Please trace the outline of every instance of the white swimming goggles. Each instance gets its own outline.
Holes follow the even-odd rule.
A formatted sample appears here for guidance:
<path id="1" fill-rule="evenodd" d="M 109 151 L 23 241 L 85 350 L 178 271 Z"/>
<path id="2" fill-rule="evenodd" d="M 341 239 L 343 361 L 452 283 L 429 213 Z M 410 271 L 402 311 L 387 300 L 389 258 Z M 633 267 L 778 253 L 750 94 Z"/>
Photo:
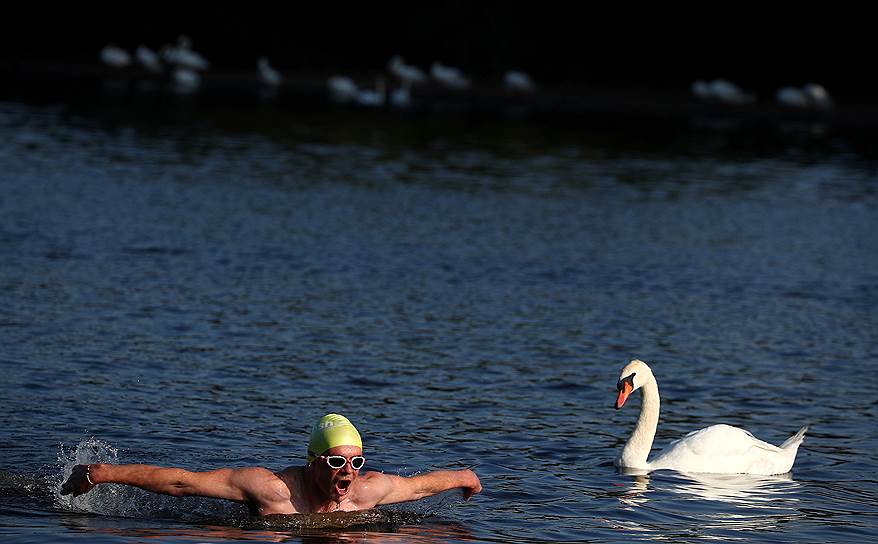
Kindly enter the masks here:
<path id="1" fill-rule="evenodd" d="M 352 469 L 355 470 L 359 470 L 364 466 L 366 459 L 362 456 L 354 456 L 349 459 L 340 455 L 332 455 L 324 457 L 330 468 L 337 470 L 342 469 L 349 461 Z"/>

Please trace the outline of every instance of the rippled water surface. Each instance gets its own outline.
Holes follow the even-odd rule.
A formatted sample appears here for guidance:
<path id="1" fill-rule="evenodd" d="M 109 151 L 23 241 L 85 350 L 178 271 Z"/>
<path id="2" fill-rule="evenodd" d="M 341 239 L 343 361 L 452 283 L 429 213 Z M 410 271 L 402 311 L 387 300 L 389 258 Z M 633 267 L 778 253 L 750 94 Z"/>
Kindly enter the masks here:
<path id="1" fill-rule="evenodd" d="M 803 130 L 752 133 L 709 127 L 568 126 L 395 118 L 341 112 L 305 115 L 254 108 L 233 113 L 187 109 L 113 110 L 35 106 L 0 102 L 0 438 L 0 533 L 4 542 L 257 541 L 673 541 L 862 542 L 878 538 L 876 341 L 878 280 L 878 202 L 874 162 L 839 135 Z M 351 529 L 319 530 L 247 520 L 236 505 L 200 499 L 175 499 L 108 485 L 74 501 L 56 495 L 61 479 L 75 461 L 142 462 L 195 469 L 255 465 L 278 469 L 303 461 L 309 425 L 329 410 L 348 415 L 364 434 L 368 468 L 406 475 L 434 469 L 474 466 L 485 490 L 466 504 L 454 492 L 397 508 Z M 619 474 L 611 464 L 634 426 L 639 402 L 612 410 L 619 370 L 631 357 L 649 361 L 657 377 L 663 401 L 656 448 L 690 430 L 725 421 L 778 445 L 805 423 L 811 425 L 792 474 L 779 477 L 689 475 L 664 471 L 645 476 Z"/>

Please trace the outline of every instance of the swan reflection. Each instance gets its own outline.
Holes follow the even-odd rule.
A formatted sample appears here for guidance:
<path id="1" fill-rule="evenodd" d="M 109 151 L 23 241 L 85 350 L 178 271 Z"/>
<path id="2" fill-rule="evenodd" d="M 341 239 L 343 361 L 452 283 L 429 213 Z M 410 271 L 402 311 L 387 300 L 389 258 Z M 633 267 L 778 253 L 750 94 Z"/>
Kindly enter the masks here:
<path id="1" fill-rule="evenodd" d="M 732 530 L 771 530 L 790 520 L 801 516 L 797 504 L 801 485 L 788 474 L 769 476 L 737 474 L 685 473 L 670 471 L 657 471 L 649 473 L 642 470 L 626 470 L 621 472 L 628 478 L 622 489 L 609 492 L 627 509 L 643 507 L 653 498 L 650 508 L 678 515 L 684 511 L 697 519 L 697 525 L 705 530 L 717 529 Z M 697 507 L 682 506 L 678 501 L 700 501 Z"/>
<path id="2" fill-rule="evenodd" d="M 787 496 L 793 494 L 800 485 L 791 478 L 790 473 L 770 476 L 739 474 L 683 473 L 680 475 L 690 480 L 668 489 L 673 492 L 692 495 L 698 498 L 739 504 L 743 506 L 757 506 L 764 507 L 767 503 L 783 498 L 785 502 L 798 500 Z"/>
<path id="3" fill-rule="evenodd" d="M 702 522 L 704 529 L 749 530 L 774 530 L 791 520 L 801 516 L 797 506 L 799 500 L 796 496 L 801 484 L 793 480 L 789 473 L 775 476 L 717 474 L 699 474 L 680 474 L 680 482 L 667 489 L 685 496 L 686 500 L 706 500 L 717 501 L 715 510 L 703 513 Z M 722 505 L 731 505 L 733 509 L 726 508 Z"/>
<path id="4" fill-rule="evenodd" d="M 780 498 L 784 504 L 799 501 L 793 495 L 798 491 L 800 484 L 791 478 L 791 473 L 770 476 L 739 474 L 688 473 L 665 471 L 651 473 L 653 478 L 658 478 L 657 482 L 650 485 L 651 476 L 647 470 L 626 469 L 619 472 L 631 478 L 623 490 L 609 493 L 623 502 L 644 503 L 647 499 L 644 494 L 651 491 L 665 491 L 686 496 L 689 498 L 734 503 L 740 506 L 751 506 L 766 507 L 767 503 L 776 504 Z"/>

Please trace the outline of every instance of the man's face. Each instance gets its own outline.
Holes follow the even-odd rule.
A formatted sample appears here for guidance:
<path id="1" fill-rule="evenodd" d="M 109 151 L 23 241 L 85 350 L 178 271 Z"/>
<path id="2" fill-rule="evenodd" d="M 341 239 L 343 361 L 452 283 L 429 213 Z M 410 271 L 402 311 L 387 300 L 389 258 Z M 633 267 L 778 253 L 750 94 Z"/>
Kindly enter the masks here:
<path id="1" fill-rule="evenodd" d="M 319 484 L 330 499 L 339 502 L 347 495 L 359 474 L 359 470 L 354 470 L 349 460 L 353 457 L 362 455 L 362 448 L 354 446 L 337 446 L 328 450 L 314 460 L 312 464 L 317 471 Z M 333 469 L 327 463 L 328 456 L 343 456 L 346 460 L 344 466 L 338 469 Z"/>

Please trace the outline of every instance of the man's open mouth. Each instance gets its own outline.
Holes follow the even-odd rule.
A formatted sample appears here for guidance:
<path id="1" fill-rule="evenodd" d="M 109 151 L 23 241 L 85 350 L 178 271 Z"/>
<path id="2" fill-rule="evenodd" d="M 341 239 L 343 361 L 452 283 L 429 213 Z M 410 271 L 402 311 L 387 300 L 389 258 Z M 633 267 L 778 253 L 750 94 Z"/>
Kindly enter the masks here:
<path id="1" fill-rule="evenodd" d="M 340 480 L 336 482 L 336 490 L 340 496 L 346 494 L 352 482 L 351 480 Z"/>

